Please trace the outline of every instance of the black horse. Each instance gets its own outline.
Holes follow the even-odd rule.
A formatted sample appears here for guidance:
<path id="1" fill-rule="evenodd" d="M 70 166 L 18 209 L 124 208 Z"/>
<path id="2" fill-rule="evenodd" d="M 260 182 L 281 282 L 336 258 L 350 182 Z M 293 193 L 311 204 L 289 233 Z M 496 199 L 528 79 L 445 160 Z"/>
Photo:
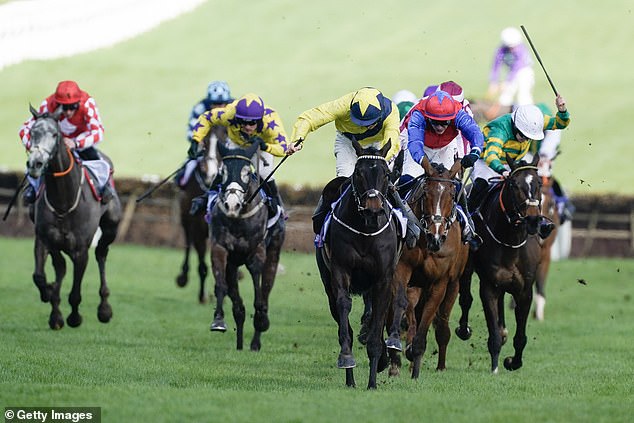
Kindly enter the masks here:
<path id="1" fill-rule="evenodd" d="M 58 124 L 61 108 L 53 113 L 38 114 L 34 107 L 29 107 L 35 121 L 31 129 L 31 145 L 27 164 L 29 173 L 33 178 L 44 176 L 44 192 L 37 200 L 34 206 L 35 236 L 35 268 L 33 279 L 40 292 L 42 302 L 50 302 L 52 307 L 49 322 L 50 329 L 61 329 L 64 325 L 64 320 L 59 308 L 61 284 L 66 272 L 66 264 L 62 252 L 69 256 L 74 265 L 73 284 L 69 297 L 72 310 L 66 321 L 70 327 L 77 327 L 83 322 L 78 308 L 81 301 L 81 284 L 88 260 L 88 251 L 97 228 L 101 228 L 102 234 L 94 252 L 99 268 L 101 301 L 98 307 L 98 319 L 105 324 L 112 318 L 112 310 L 108 300 L 110 292 L 107 286 L 105 268 L 109 246 L 115 239 L 121 217 L 121 205 L 117 194 L 105 206 L 93 194 L 87 170 L 79 164 L 64 142 Z M 55 283 L 47 283 L 45 272 L 45 262 L 50 253 L 55 273 Z"/>
<path id="2" fill-rule="evenodd" d="M 274 284 L 281 249 L 285 235 L 285 219 L 278 219 L 271 227 L 267 228 L 268 212 L 264 195 L 255 195 L 250 202 L 246 202 L 257 189 L 260 182 L 251 160 L 260 145 L 256 143 L 247 149 L 230 149 L 221 144 L 217 145 L 223 164 L 220 170 L 222 179 L 220 192 L 211 213 L 210 231 L 212 267 L 215 279 L 216 308 L 211 326 L 212 331 L 227 331 L 224 319 L 223 303 L 225 296 L 229 296 L 233 304 L 232 310 L 237 329 L 237 350 L 243 349 L 243 328 L 245 320 L 245 307 L 239 293 L 238 282 L 238 267 L 245 264 L 252 278 L 255 293 L 254 298 L 255 313 L 254 318 L 255 332 L 250 345 L 250 350 L 257 351 L 261 348 L 261 333 L 269 329 L 268 306 L 269 296 Z"/>
<path id="3" fill-rule="evenodd" d="M 370 364 L 368 389 L 376 389 L 376 374 L 387 367 L 388 361 L 386 348 L 383 339 L 383 332 L 388 306 L 392 297 L 392 278 L 402 243 L 399 241 L 398 224 L 391 206 L 386 199 L 389 187 L 390 170 L 384 157 L 391 147 L 389 141 L 380 151 L 371 147 L 364 150 L 355 140 L 353 144 L 358 157 L 353 174 L 350 178 L 347 188 L 334 209 L 324 244 L 316 247 L 316 259 L 329 304 L 331 314 L 338 325 L 339 344 L 341 348 L 337 363 L 338 368 L 346 369 L 346 386 L 355 386 L 353 369 L 356 365 L 352 350 L 353 332 L 349 322 L 349 316 L 352 306 L 351 294 L 369 293 L 371 308 L 366 346 Z M 329 198 L 328 190 L 332 190 L 332 184 L 328 184 L 324 190 L 323 198 Z M 341 177 L 332 181 L 335 185 L 341 183 Z"/>
<path id="4" fill-rule="evenodd" d="M 218 157 L 217 146 L 219 142 L 224 144 L 227 134 L 226 127 L 219 125 L 213 127 L 203 142 L 204 154 L 198 161 L 195 169 L 180 193 L 179 203 L 180 209 L 180 219 L 185 241 L 185 253 L 180 273 L 176 278 L 177 286 L 184 287 L 188 282 L 190 252 L 193 245 L 198 257 L 198 269 L 199 283 L 198 299 L 201 304 L 207 303 L 208 297 L 205 287 L 205 283 L 208 272 L 208 266 L 206 262 L 207 247 L 209 242 L 208 231 L 208 225 L 204 218 L 206 207 L 202 207 L 190 214 L 193 199 L 204 195 L 211 187 L 221 163 Z"/>
<path id="5" fill-rule="evenodd" d="M 480 294 L 489 333 L 488 347 L 491 358 L 491 371 L 497 374 L 499 357 L 502 345 L 506 340 L 507 332 L 504 320 L 504 293 L 512 294 L 515 304 L 516 331 L 513 341 L 515 355 L 504 360 L 504 367 L 508 370 L 516 370 L 522 366 L 523 351 L 527 343 L 526 326 L 532 300 L 533 288 L 540 259 L 541 248 L 537 233 L 540 216 L 541 180 L 537 173 L 537 156 L 529 163 L 521 162 L 515 163 L 507 154 L 507 161 L 511 169 L 510 175 L 502 180 L 487 194 L 474 217 L 477 233 L 483 237 L 483 244 L 477 251 L 471 254 L 469 263 L 461 281 L 459 302 L 462 312 L 456 334 L 464 341 L 471 336 L 471 330 L 468 324 L 468 315 L 472 300 L 470 289 L 472 271 L 476 271 L 480 280 Z"/>

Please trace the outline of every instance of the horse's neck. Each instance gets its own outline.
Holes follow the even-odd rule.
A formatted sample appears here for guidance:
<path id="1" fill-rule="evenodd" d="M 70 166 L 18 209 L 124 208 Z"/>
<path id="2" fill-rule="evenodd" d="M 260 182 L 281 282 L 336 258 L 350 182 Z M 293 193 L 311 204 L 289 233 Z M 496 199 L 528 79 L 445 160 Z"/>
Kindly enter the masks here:
<path id="1" fill-rule="evenodd" d="M 524 241 L 528 236 L 526 225 L 524 224 L 517 225 L 511 222 L 508 213 L 512 209 L 512 205 L 503 202 L 505 197 L 501 196 L 502 185 L 498 189 L 494 189 L 487 197 L 484 204 L 485 208 L 481 213 L 486 225 L 492 230 L 496 237 L 501 240 L 510 244 L 518 243 Z"/>
<path id="2" fill-rule="evenodd" d="M 50 160 L 48 166 L 48 170 L 45 175 L 45 182 L 47 195 L 47 199 L 51 205 L 58 209 L 70 208 L 76 200 L 78 190 L 81 179 L 82 168 L 62 141 L 60 142 L 57 149 L 57 153 Z"/>

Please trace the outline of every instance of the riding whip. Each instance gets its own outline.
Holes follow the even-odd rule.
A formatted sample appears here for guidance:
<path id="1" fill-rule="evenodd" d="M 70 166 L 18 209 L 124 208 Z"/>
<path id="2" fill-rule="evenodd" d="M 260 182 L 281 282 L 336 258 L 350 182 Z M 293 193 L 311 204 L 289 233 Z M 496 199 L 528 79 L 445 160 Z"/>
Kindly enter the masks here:
<path id="1" fill-rule="evenodd" d="M 250 203 L 264 185 L 270 180 L 273 175 L 277 170 L 284 162 L 291 155 L 287 155 L 282 158 L 282 159 L 269 175 L 264 179 L 258 187 L 251 195 L 246 201 L 245 204 L 246 204 Z M 294 146 L 296 147 L 300 145 L 303 141 L 303 139 L 300 139 L 295 142 Z"/>
<path id="2" fill-rule="evenodd" d="M 173 172 L 160 182 L 153 187 L 148 190 L 138 198 L 136 199 L 136 203 L 138 203 L 148 197 L 155 191 L 160 187 L 167 182 L 175 175 L 179 172 L 185 167 L 186 163 L 180 167 Z"/>
<path id="3" fill-rule="evenodd" d="M 538 53 L 531 40 L 527 31 L 523 25 L 520 25 L 521 28 L 533 51 L 547 78 L 555 95 L 557 96 L 559 95 L 553 83 L 546 70 Z"/>
<path id="4" fill-rule="evenodd" d="M 460 190 L 456 198 L 456 202 L 458 202 L 463 194 L 464 194 L 465 189 L 467 180 L 469 179 L 471 174 L 473 170 L 473 167 L 471 167 L 466 169 L 463 175 L 461 186 Z"/>
<path id="5" fill-rule="evenodd" d="M 9 203 L 6 211 L 3 217 L 4 222 L 7 218 L 9 213 L 19 194 L 19 193 L 22 189 L 27 178 L 26 173 L 25 175 L 20 183 L 17 187 L 15 192 Z"/>

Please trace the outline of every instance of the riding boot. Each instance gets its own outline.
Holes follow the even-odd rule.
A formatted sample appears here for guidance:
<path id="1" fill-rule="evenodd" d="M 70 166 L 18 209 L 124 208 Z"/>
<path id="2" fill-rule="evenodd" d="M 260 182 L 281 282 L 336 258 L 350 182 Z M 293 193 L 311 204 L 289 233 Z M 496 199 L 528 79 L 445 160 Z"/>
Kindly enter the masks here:
<path id="1" fill-rule="evenodd" d="M 467 201 L 468 209 L 474 211 L 478 209 L 486 194 L 488 190 L 489 185 L 485 179 L 481 178 L 476 178 L 472 185 Z"/>
<path id="2" fill-rule="evenodd" d="M 25 204 L 29 205 L 34 203 L 36 199 L 36 191 L 34 187 L 30 184 L 29 185 L 28 183 L 23 192 L 22 198 L 23 198 Z"/>
<path id="3" fill-rule="evenodd" d="M 319 234 L 323 225 L 330 208 L 330 204 L 325 201 L 322 194 L 320 197 L 318 203 L 313 213 L 312 217 L 313 227 L 313 231 L 315 234 Z"/>
<path id="4" fill-rule="evenodd" d="M 388 191 L 389 200 L 391 201 L 393 206 L 400 209 L 407 219 L 407 227 L 405 241 L 408 248 L 414 248 L 420 236 L 422 228 L 419 221 L 416 217 L 407 203 L 402 200 L 395 186 L 391 185 Z"/>
<path id="5" fill-rule="evenodd" d="M 483 242 L 481 237 L 476 233 L 474 223 L 471 217 L 470 211 L 469 211 L 466 197 L 463 194 L 458 201 L 458 202 L 462 209 L 466 218 L 466 222 L 464 222 L 464 228 L 462 232 L 462 243 L 468 243 L 472 251 L 477 251 Z"/>
<path id="6" fill-rule="evenodd" d="M 282 214 L 285 220 L 289 218 L 286 215 L 282 199 L 278 189 L 274 180 L 269 180 L 265 185 L 265 191 L 267 191 L 267 195 L 269 198 L 268 206 L 269 210 L 269 218 L 274 217 L 277 213 L 277 209 L 279 205 L 282 210 Z"/>
<path id="7" fill-rule="evenodd" d="M 114 194 L 113 189 L 111 186 L 110 181 L 108 181 L 103 188 L 101 194 L 101 203 L 105 205 L 106 204 L 111 200 Z"/>
<path id="8" fill-rule="evenodd" d="M 545 216 L 540 216 L 540 220 L 538 230 L 538 234 L 542 239 L 546 239 L 551 234 L 555 227 L 554 223 L 550 220 L 544 217 Z"/>
<path id="9" fill-rule="evenodd" d="M 209 211 L 213 206 L 213 202 L 210 206 L 209 199 L 215 200 L 218 195 L 219 190 L 219 186 L 222 180 L 222 177 L 219 172 L 213 180 L 209 190 L 203 194 L 192 199 L 189 214 L 193 215 L 197 214 L 200 210 L 205 210 Z"/>

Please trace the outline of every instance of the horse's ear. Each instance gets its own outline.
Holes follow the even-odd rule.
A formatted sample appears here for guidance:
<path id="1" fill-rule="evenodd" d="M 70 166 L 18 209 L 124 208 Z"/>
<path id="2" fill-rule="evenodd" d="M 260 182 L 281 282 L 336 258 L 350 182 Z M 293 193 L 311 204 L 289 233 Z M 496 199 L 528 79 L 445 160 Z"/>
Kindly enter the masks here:
<path id="1" fill-rule="evenodd" d="M 363 155 L 363 148 L 358 141 L 357 141 L 353 139 L 352 142 L 352 144 L 355 150 L 357 156 L 359 156 Z"/>
<path id="2" fill-rule="evenodd" d="M 512 171 L 513 170 L 514 170 L 516 166 L 516 163 L 514 159 L 507 153 L 505 153 L 506 155 L 506 160 L 509 165 Z"/>
<path id="3" fill-rule="evenodd" d="M 530 164 L 533 166 L 537 166 L 538 163 L 540 158 L 539 154 L 534 154 L 533 158 Z"/>
<path id="4" fill-rule="evenodd" d="M 405 150 L 401 149 L 395 159 L 393 169 L 390 175 L 390 181 L 394 184 L 397 182 L 400 177 L 402 173 L 402 169 L 404 161 L 404 154 Z"/>
<path id="5" fill-rule="evenodd" d="M 260 143 L 258 142 L 253 142 L 246 150 L 245 152 L 247 157 L 251 158 L 255 155 L 257 151 L 260 147 Z"/>
<path id="6" fill-rule="evenodd" d="M 449 171 L 449 175 L 448 177 L 449 179 L 453 179 L 455 175 L 459 172 L 462 167 L 461 161 L 460 159 L 456 159 L 456 160 L 452 166 Z"/>
<path id="7" fill-rule="evenodd" d="M 425 171 L 425 175 L 430 176 L 432 176 L 435 172 L 431 163 L 427 157 L 428 156 L 424 156 L 422 160 L 421 165 Z"/>
<path id="8" fill-rule="evenodd" d="M 38 112 L 29 102 L 29 108 L 30 112 L 35 119 L 37 119 L 39 116 Z"/>
<path id="9" fill-rule="evenodd" d="M 382 147 L 380 151 L 380 155 L 383 157 L 386 157 L 387 153 L 390 151 L 391 147 L 391 137 L 386 144 Z"/>
<path id="10" fill-rule="evenodd" d="M 50 115 L 54 120 L 59 120 L 59 119 L 63 112 L 63 109 L 61 105 Z"/>
<path id="11" fill-rule="evenodd" d="M 217 144 L 217 148 L 218 152 L 222 158 L 228 154 L 229 149 L 225 144 L 224 142 L 219 141 Z"/>

